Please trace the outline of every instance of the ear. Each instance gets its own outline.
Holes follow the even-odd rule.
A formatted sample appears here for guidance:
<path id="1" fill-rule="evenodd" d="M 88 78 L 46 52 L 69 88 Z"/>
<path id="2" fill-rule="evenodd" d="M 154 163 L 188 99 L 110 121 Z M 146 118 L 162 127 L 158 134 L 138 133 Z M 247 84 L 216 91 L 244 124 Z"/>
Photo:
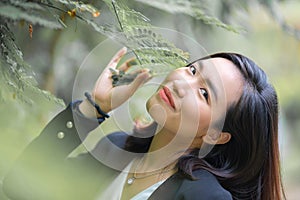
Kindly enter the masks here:
<path id="1" fill-rule="evenodd" d="M 231 134 L 227 132 L 220 132 L 222 133 L 218 133 L 208 134 L 203 137 L 203 141 L 209 144 L 225 144 L 230 141 L 231 137 Z"/>

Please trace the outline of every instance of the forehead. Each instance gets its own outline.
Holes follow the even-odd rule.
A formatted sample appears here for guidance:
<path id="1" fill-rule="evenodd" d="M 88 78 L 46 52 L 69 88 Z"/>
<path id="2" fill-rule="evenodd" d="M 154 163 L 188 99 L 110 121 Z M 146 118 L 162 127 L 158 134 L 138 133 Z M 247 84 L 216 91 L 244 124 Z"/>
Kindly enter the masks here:
<path id="1" fill-rule="evenodd" d="M 239 99 L 242 93 L 243 86 L 244 84 L 243 77 L 237 66 L 229 60 L 222 58 L 212 58 L 204 60 L 198 61 L 197 64 L 201 69 L 201 73 L 206 81 L 211 83 L 216 89 L 218 94 L 223 93 L 220 98 L 225 98 L 228 104 L 235 102 Z"/>

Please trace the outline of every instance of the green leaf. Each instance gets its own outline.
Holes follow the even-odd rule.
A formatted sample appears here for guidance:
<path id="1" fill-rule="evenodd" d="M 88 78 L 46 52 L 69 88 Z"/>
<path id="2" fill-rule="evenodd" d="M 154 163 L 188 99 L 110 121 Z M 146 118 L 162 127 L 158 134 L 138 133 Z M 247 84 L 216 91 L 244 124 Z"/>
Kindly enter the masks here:
<path id="1" fill-rule="evenodd" d="M 37 24 L 50 28 L 57 29 L 62 28 L 62 25 L 56 21 L 52 21 L 45 18 L 45 16 L 41 16 L 37 13 L 33 11 L 29 10 L 27 11 L 17 7 L 15 7 L 11 5 L 4 5 L 0 7 L 0 16 L 11 19 L 12 20 L 24 20 L 32 24 Z"/>
<path id="2" fill-rule="evenodd" d="M 44 10 L 44 8 L 40 5 L 37 3 L 32 2 L 16 1 L 10 1 L 11 5 L 15 5 L 13 6 L 18 7 L 29 10 L 31 9 L 36 10 Z"/>

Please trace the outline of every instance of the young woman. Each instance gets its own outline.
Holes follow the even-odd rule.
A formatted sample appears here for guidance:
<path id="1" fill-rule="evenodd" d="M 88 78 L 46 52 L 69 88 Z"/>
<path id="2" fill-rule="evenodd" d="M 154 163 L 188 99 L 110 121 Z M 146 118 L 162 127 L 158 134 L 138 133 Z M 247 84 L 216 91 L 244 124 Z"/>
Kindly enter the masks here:
<path id="1" fill-rule="evenodd" d="M 132 135 L 121 132 L 117 132 L 104 137 L 91 152 L 72 158 L 65 159 L 82 141 L 88 133 L 104 121 L 108 113 L 129 99 L 140 86 L 151 78 L 148 70 L 140 70 L 138 75 L 131 84 L 113 87 L 111 73 L 127 50 L 122 48 L 115 56 L 104 70 L 96 83 L 92 93 L 92 99 L 88 94 L 86 100 L 74 102 L 52 120 L 37 139 L 30 144 L 4 181 L 4 190 L 11 199 L 162 199 L 256 199 L 270 200 L 285 198 L 281 181 L 278 142 L 278 105 L 276 92 L 268 82 L 265 73 L 251 60 L 241 55 L 232 53 L 219 53 L 198 60 L 184 67 L 172 71 L 166 78 L 157 91 L 147 102 L 147 109 L 154 121 L 150 126 L 135 125 Z M 129 60 L 120 66 L 119 70 L 126 71 L 129 67 Z"/>

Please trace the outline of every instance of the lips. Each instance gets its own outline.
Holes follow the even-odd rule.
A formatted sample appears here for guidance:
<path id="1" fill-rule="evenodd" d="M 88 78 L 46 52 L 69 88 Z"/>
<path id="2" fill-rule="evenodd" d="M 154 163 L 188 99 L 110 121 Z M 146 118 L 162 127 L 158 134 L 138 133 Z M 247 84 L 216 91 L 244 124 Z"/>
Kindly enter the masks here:
<path id="1" fill-rule="evenodd" d="M 172 95 L 170 91 L 167 87 L 163 86 L 163 87 L 159 92 L 159 94 L 163 101 L 164 101 L 170 106 L 174 109 L 175 109 L 175 106 L 174 101 Z"/>

